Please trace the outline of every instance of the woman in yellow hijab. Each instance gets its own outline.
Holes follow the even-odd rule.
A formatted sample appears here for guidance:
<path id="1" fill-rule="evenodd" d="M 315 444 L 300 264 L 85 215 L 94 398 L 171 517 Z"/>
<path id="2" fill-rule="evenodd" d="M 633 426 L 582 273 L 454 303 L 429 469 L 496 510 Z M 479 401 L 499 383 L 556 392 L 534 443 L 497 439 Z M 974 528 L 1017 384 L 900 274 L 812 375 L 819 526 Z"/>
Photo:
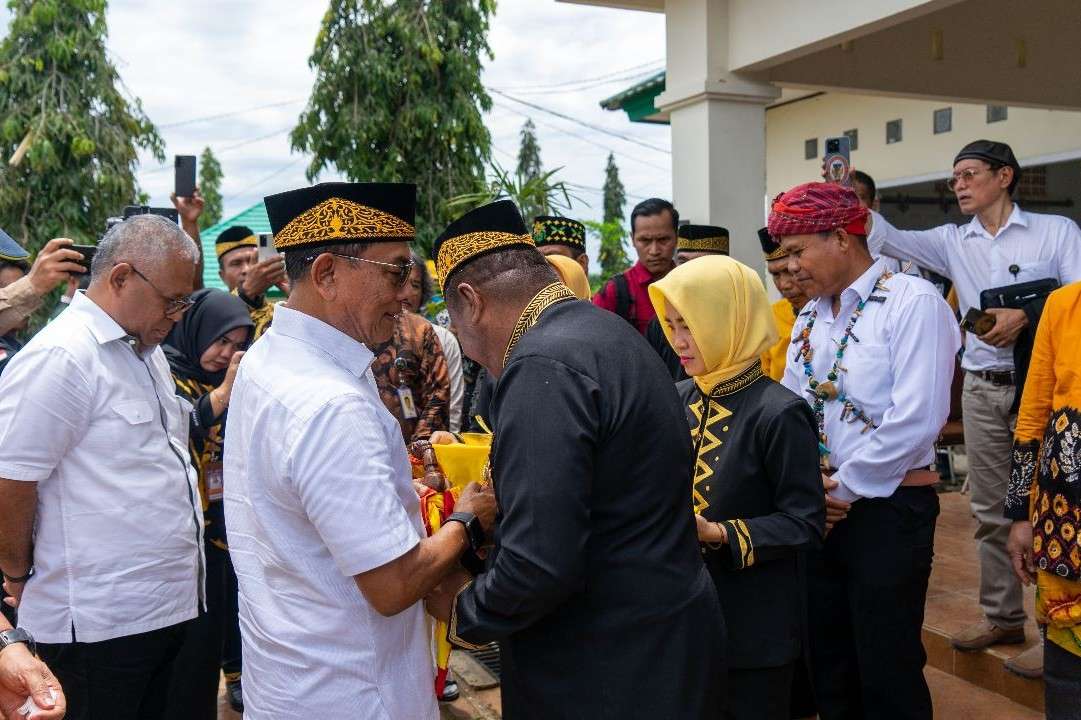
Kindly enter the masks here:
<path id="1" fill-rule="evenodd" d="M 578 299 L 591 300 L 591 291 L 588 278 L 581 264 L 571 258 L 560 255 L 547 255 L 546 260 L 556 271 L 562 281 L 575 295 Z"/>
<path id="2" fill-rule="evenodd" d="M 819 473 L 816 426 L 808 403 L 762 374 L 759 358 L 778 338 L 764 286 L 757 273 L 730 257 L 715 255 L 688 261 L 649 287 L 650 297 L 667 337 L 690 378 L 675 385 L 685 404 L 697 461 L 691 488 L 703 558 L 716 584 L 728 631 L 728 718 L 788 719 L 791 681 L 802 650 L 806 619 L 803 599 L 807 591 L 801 549 L 819 543 L 825 530 L 824 491 Z"/>

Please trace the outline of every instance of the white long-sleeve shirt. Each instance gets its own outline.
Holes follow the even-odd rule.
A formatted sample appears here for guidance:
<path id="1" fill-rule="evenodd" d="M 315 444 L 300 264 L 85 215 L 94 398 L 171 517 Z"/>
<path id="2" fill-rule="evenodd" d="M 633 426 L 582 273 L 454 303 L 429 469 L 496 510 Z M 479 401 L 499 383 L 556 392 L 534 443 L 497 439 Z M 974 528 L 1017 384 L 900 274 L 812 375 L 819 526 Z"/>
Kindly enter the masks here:
<path id="1" fill-rule="evenodd" d="M 1024 212 L 1016 203 L 1005 224 L 992 237 L 976 217 L 964 225 L 949 224 L 926 230 L 899 230 L 877 213 L 872 211 L 873 227 L 868 236 L 868 244 L 872 253 L 911 258 L 919 265 L 951 279 L 956 289 L 962 315 L 970 308 L 980 308 L 980 292 L 987 289 L 1054 277 L 1062 286 L 1081 279 L 1081 231 L 1073 220 L 1062 216 Z M 972 333 L 966 333 L 966 353 L 961 364 L 967 370 L 1013 370 L 1013 347 L 996 348 L 981 341 Z"/>
<path id="2" fill-rule="evenodd" d="M 848 503 L 863 497 L 889 497 L 897 489 L 907 471 L 933 463 L 933 445 L 949 413 L 951 384 L 961 336 L 951 310 L 932 284 L 922 279 L 899 273 L 884 281 L 887 291 L 873 290 L 886 266 L 880 259 L 840 294 L 840 310 L 835 318 L 830 297 L 815 298 L 802 310 L 793 328 L 792 339 L 799 337 L 815 309 L 818 313 L 809 337 L 813 351 L 812 366 L 815 379 L 823 383 L 834 363 L 839 343 L 859 301 L 867 301 L 839 365 L 847 370 L 840 372 L 836 385 L 847 398 L 878 426 L 864 433 L 864 422 L 842 420 L 843 403 L 837 400 L 825 402 L 824 423 L 830 466 L 838 469 L 832 478 L 841 484 L 830 495 Z M 801 359 L 794 358 L 802 343 L 793 342 L 782 383 L 812 404 L 813 399 Z M 869 300 L 872 295 L 884 298 L 882 302 Z"/>

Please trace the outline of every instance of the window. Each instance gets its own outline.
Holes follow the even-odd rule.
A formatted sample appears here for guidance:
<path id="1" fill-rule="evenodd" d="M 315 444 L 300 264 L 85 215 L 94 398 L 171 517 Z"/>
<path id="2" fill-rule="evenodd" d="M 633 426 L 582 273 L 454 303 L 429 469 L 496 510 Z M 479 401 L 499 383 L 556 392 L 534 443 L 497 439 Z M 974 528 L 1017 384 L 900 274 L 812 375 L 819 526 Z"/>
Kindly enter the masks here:
<path id="1" fill-rule="evenodd" d="M 858 129 L 851 129 L 843 132 L 843 135 L 850 139 L 850 150 L 854 151 L 858 149 L 858 141 L 859 137 L 858 133 Z"/>
<path id="2" fill-rule="evenodd" d="M 986 122 L 991 123 L 1004 121 L 1008 119 L 1008 108 L 1004 105 L 988 105 L 986 109 Z"/>
<path id="3" fill-rule="evenodd" d="M 940 134 L 952 131 L 952 108 L 948 107 L 933 111 L 933 130 L 934 134 Z"/>
<path id="4" fill-rule="evenodd" d="M 902 141 L 902 119 L 897 119 L 886 122 L 886 143 L 889 144 L 897 143 Z"/>
<path id="5" fill-rule="evenodd" d="M 805 159 L 814 159 L 818 157 L 818 138 L 813 138 L 805 140 L 805 149 L 804 151 Z"/>

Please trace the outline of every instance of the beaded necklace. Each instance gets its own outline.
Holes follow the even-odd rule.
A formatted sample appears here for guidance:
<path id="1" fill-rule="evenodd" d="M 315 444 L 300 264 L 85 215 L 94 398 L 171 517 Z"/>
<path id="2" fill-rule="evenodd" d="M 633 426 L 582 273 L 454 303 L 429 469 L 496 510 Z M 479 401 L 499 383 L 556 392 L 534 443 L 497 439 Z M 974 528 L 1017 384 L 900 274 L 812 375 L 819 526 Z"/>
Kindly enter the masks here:
<path id="1" fill-rule="evenodd" d="M 867 302 L 885 302 L 885 296 L 874 295 L 875 291 L 890 292 L 884 284 L 893 274 L 887 269 L 877 280 L 868 299 L 859 301 L 846 326 L 844 334 L 838 343 L 833 363 L 823 383 L 814 377 L 812 362 L 814 352 L 809 338 L 817 316 L 817 304 L 812 311 L 807 323 L 793 343 L 802 343 L 795 359 L 802 361 L 804 373 L 809 379 L 807 392 L 812 396 L 812 409 L 818 426 L 820 462 L 823 468 L 829 468 L 828 458 L 830 451 L 828 447 L 828 438 L 825 432 L 824 411 L 826 402 L 838 400 L 843 403 L 841 419 L 850 423 L 860 421 L 864 423 L 861 434 L 878 427 L 872 420 L 839 389 L 837 383 L 840 373 L 848 370 L 840 365 L 850 340 L 860 342 L 853 332 L 855 326 L 862 314 Z"/>

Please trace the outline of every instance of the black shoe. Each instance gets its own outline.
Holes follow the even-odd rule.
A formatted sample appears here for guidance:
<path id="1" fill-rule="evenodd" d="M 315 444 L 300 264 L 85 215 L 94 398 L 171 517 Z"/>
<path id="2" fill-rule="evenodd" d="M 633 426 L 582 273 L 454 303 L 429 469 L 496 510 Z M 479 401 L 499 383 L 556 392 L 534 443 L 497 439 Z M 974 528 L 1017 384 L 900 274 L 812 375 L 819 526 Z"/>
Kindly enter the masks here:
<path id="1" fill-rule="evenodd" d="M 227 700 L 232 710 L 238 713 L 243 713 L 244 711 L 241 680 L 226 681 L 226 694 Z"/>
<path id="2" fill-rule="evenodd" d="M 458 699 L 460 694 L 458 686 L 455 680 L 451 679 L 446 679 L 442 695 L 438 698 L 440 702 L 452 702 Z"/>

